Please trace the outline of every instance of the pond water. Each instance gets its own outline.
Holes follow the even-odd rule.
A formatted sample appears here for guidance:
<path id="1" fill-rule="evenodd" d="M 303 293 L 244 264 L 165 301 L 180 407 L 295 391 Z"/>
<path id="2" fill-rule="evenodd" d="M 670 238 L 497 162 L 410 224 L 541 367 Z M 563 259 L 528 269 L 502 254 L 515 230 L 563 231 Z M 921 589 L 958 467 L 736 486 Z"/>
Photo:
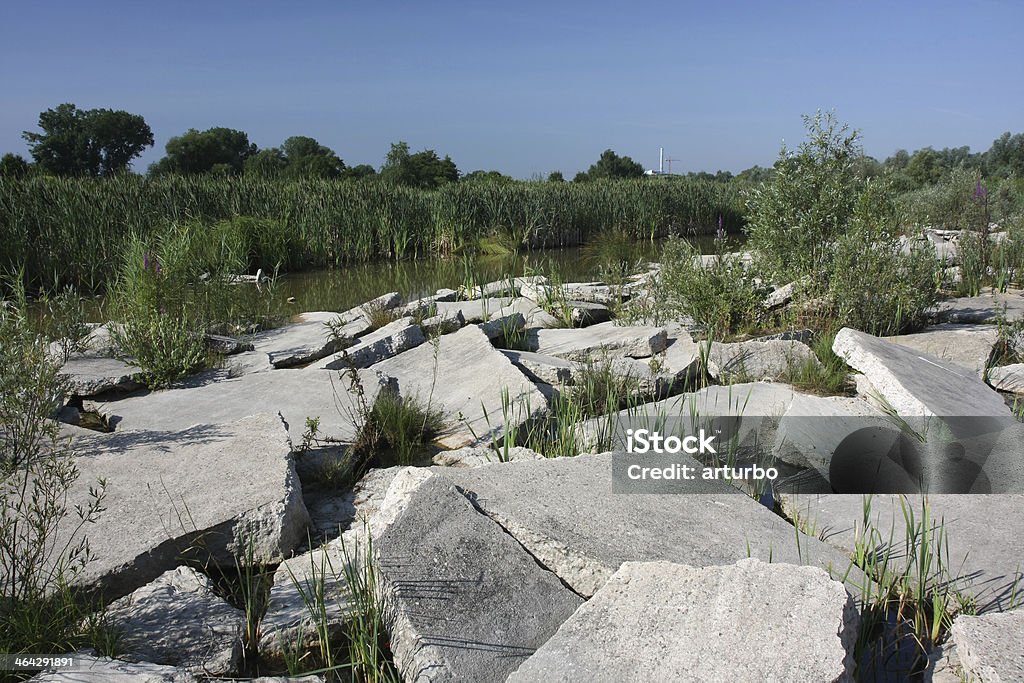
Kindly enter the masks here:
<path id="1" fill-rule="evenodd" d="M 277 312 L 286 314 L 310 311 L 344 311 L 388 292 L 397 291 L 409 300 L 432 294 L 442 288 L 457 288 L 464 283 L 481 284 L 512 276 L 532 274 L 557 275 L 564 282 L 592 280 L 597 276 L 597 269 L 583 249 L 578 247 L 531 252 L 516 255 L 431 258 L 394 262 L 377 262 L 354 265 L 336 269 L 309 271 L 284 275 L 280 278 L 274 293 L 274 307 Z M 663 244 L 659 242 L 637 242 L 629 256 L 631 260 L 654 261 L 659 260 Z M 695 238 L 694 243 L 703 253 L 713 253 L 715 244 L 712 236 Z M 729 249 L 738 248 L 730 238 Z"/>
<path id="2" fill-rule="evenodd" d="M 501 256 L 469 256 L 361 263 L 343 267 L 281 274 L 272 290 L 271 311 L 285 318 L 308 311 L 344 311 L 394 290 L 409 300 L 432 294 L 442 288 L 456 288 L 465 283 L 483 284 L 511 276 L 533 274 L 556 275 L 564 282 L 592 280 L 597 277 L 597 268 L 582 248 L 553 249 Z M 629 257 L 631 261 L 655 261 L 660 258 L 663 242 L 642 241 L 634 244 Z M 88 317 L 93 323 L 106 320 L 103 297 L 88 300 Z M 690 238 L 702 253 L 713 253 L 716 247 L 713 236 Z M 740 239 L 731 235 L 725 249 L 734 250 L 740 248 Z"/>

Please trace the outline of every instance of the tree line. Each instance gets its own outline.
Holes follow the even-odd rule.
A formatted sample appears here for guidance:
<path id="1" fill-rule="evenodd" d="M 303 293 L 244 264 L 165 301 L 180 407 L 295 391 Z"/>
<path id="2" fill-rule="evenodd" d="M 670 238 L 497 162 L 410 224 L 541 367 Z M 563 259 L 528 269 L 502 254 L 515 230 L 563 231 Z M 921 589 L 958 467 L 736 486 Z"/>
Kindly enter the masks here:
<path id="1" fill-rule="evenodd" d="M 307 136 L 290 136 L 280 146 L 261 149 L 251 142 L 246 132 L 226 127 L 214 127 L 206 130 L 190 129 L 166 142 L 164 157 L 149 166 L 147 175 L 248 175 L 269 178 L 304 178 L 359 179 L 376 176 L 383 180 L 404 186 L 432 189 L 448 183 L 484 181 L 513 181 L 511 177 L 496 171 L 476 171 L 463 175 L 449 155 L 441 157 L 432 148 L 412 153 L 408 143 L 401 141 L 392 144 L 379 171 L 369 164 L 347 165 L 334 150 Z M 32 162 L 11 152 L 0 158 L 0 176 L 20 176 L 36 173 L 65 177 L 106 177 L 131 172 L 131 163 L 155 143 L 152 131 L 141 115 L 107 109 L 80 109 L 68 102 L 40 113 L 38 124 L 39 131 L 24 131 Z M 576 181 L 616 177 L 637 177 L 643 174 L 643 167 L 628 157 L 621 157 L 607 149 L 589 170 L 576 175 Z M 561 172 L 554 171 L 547 178 L 553 182 L 564 181 Z"/>
<path id="2" fill-rule="evenodd" d="M 215 126 L 204 131 L 190 129 L 166 142 L 164 157 L 148 167 L 148 175 L 250 175 L 268 178 L 307 178 L 358 179 L 373 177 L 400 185 L 428 189 L 455 182 L 508 182 L 514 179 L 499 172 L 478 170 L 463 175 L 448 155 L 441 158 L 434 149 L 412 152 L 405 141 L 393 143 L 380 170 L 368 164 L 349 166 L 332 149 L 307 136 L 291 136 L 279 146 L 259 149 L 242 130 Z M 132 162 L 155 143 L 152 131 L 141 115 L 108 109 L 81 109 L 67 102 L 39 114 L 38 131 L 23 132 L 33 162 L 11 152 L 0 158 L 0 176 L 22 176 L 32 173 L 54 175 L 104 177 L 130 172 Z M 985 152 L 971 153 L 968 146 L 936 150 L 929 146 L 911 153 L 902 148 L 883 161 L 864 155 L 857 160 L 857 172 L 864 177 L 888 175 L 898 190 L 908 191 L 936 183 L 955 169 L 968 169 L 989 177 L 1024 177 L 1024 133 L 1005 132 Z M 644 175 L 643 165 L 608 148 L 588 170 L 575 174 L 574 182 L 611 178 L 637 178 Z M 755 183 L 770 179 L 774 169 L 754 166 L 735 175 L 727 171 L 689 173 L 684 177 L 721 182 L 739 181 Z M 547 175 L 548 182 L 563 182 L 565 178 L 559 170 Z"/>

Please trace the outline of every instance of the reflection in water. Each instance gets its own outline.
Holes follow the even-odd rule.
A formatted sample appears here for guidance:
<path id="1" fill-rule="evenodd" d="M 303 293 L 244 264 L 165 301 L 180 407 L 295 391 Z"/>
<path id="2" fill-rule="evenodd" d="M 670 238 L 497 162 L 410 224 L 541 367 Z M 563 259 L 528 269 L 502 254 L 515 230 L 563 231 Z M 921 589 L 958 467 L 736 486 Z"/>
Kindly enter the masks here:
<path id="1" fill-rule="evenodd" d="M 284 274 L 279 277 L 270 307 L 272 313 L 286 317 L 308 311 L 344 311 L 388 292 L 397 291 L 408 300 L 432 294 L 442 288 L 456 288 L 465 283 L 482 284 L 510 276 L 529 274 L 557 275 L 564 282 L 591 280 L 597 276 L 597 266 L 586 259 L 583 248 L 566 248 L 531 252 L 517 255 L 428 258 L 405 261 L 377 261 L 338 268 Z M 657 242 L 636 242 L 630 260 L 655 261 L 659 259 L 662 245 Z M 87 305 L 90 320 L 101 321 L 105 319 L 102 299 L 89 300 Z M 703 253 L 712 253 L 714 244 L 713 237 L 698 237 L 695 242 Z"/>
<path id="2" fill-rule="evenodd" d="M 418 259 L 409 261 L 368 263 L 330 270 L 311 271 L 285 275 L 279 281 L 273 306 L 276 311 L 283 314 L 311 311 L 343 311 L 386 293 L 396 291 L 409 300 L 429 295 L 442 288 L 457 288 L 464 283 L 479 284 L 495 281 L 507 276 L 556 273 L 563 282 L 584 281 L 597 277 L 596 266 L 587 259 L 582 248 L 568 248 L 513 255 L 489 257 L 485 256 Z M 662 243 L 637 242 L 630 260 L 657 261 L 660 256 Z M 713 253 L 714 240 L 711 236 L 698 238 L 695 242 L 703 253 Z M 289 297 L 296 298 L 293 304 L 286 303 Z"/>

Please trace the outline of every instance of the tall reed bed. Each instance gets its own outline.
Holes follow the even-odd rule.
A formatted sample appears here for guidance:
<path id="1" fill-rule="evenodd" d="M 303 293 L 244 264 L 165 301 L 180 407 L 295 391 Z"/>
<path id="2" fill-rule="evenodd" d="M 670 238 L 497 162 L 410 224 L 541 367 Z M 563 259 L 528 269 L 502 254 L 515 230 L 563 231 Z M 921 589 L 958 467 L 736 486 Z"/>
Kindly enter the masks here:
<path id="1" fill-rule="evenodd" d="M 434 191 L 416 190 L 375 181 L 353 182 L 322 180 L 285 181 L 247 177 L 145 177 L 132 175 L 106 179 L 0 178 L 0 271 L 14 272 L 23 266 L 28 288 L 53 290 L 68 284 L 87 291 L 103 291 L 131 237 L 147 239 L 163 234 L 173 225 L 191 221 L 207 225 L 238 217 L 254 218 L 247 231 L 252 264 L 276 259 L 282 270 L 337 266 L 380 259 L 399 259 L 473 249 L 483 238 L 496 236 L 516 250 L 582 244 L 605 229 L 623 229 L 636 239 L 713 232 L 721 216 L 728 228 L 738 230 L 744 220 L 738 187 L 708 181 L 651 179 L 581 183 L 547 183 L 537 182 L 453 184 Z"/>

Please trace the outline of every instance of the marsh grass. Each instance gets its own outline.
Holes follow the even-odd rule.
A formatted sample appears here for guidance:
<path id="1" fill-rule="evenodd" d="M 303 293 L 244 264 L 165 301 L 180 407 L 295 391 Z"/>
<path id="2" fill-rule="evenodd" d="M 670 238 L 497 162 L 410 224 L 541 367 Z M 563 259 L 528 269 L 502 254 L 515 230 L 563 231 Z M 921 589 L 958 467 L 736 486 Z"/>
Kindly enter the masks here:
<path id="1" fill-rule="evenodd" d="M 377 303 L 364 305 L 362 310 L 370 326 L 370 331 L 374 331 L 379 329 L 398 319 L 402 316 L 396 308 L 387 308 L 383 304 Z"/>
<path id="2" fill-rule="evenodd" d="M 237 284 L 237 275 L 244 270 L 249 254 L 234 235 L 234 223 L 224 222 L 220 234 L 205 234 L 201 226 L 192 221 L 173 225 L 151 242 L 135 237 L 126 243 L 112 293 L 111 309 L 117 324 L 111 327 L 112 339 L 123 355 L 143 369 L 148 385 L 155 388 L 168 385 L 177 379 L 214 364 L 217 358 L 207 350 L 206 334 L 210 332 L 226 333 L 251 332 L 273 326 L 279 321 L 270 312 L 269 302 L 274 292 L 276 276 L 256 285 Z"/>
<path id="3" fill-rule="evenodd" d="M 738 187 L 728 184 L 686 179 L 657 182 L 638 180 L 579 183 L 456 183 L 431 191 L 394 186 L 379 181 L 281 180 L 250 177 L 145 177 L 126 175 L 104 179 L 35 177 L 20 179 L 0 177 L 0 243 L 5 244 L 0 271 L 25 266 L 24 282 L 31 289 L 57 290 L 70 283 L 80 291 L 101 291 L 108 285 L 130 234 L 146 240 L 164 230 L 168 224 L 189 220 L 210 228 L 226 221 L 232 225 L 217 229 L 243 245 L 247 268 L 269 271 L 279 262 L 283 272 L 383 259 L 398 259 L 484 250 L 495 243 L 504 251 L 579 245 L 605 229 L 623 229 L 636 239 L 712 232 L 720 214 L 732 228 L 742 224 L 743 207 Z"/>

